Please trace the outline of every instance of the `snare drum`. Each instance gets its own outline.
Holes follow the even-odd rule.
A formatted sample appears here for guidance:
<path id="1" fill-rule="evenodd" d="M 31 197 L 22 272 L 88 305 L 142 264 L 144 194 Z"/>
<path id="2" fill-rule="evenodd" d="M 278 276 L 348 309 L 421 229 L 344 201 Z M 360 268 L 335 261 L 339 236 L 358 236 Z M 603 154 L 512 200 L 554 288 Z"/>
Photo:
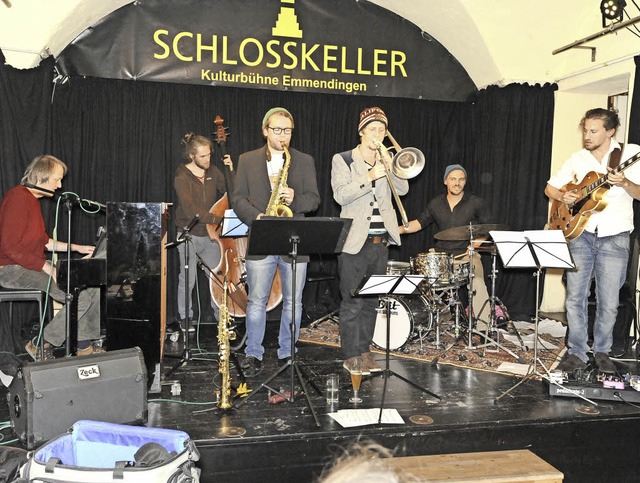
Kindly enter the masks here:
<path id="1" fill-rule="evenodd" d="M 395 261 L 391 260 L 387 262 L 386 273 L 388 275 L 403 275 L 411 273 L 411 266 L 409 262 Z"/>
<path id="2" fill-rule="evenodd" d="M 410 258 L 414 274 L 419 274 L 424 276 L 428 279 L 429 283 L 448 283 L 451 275 L 452 256 L 443 252 L 431 252 L 427 253 L 420 253 L 415 257 Z"/>
<path id="3" fill-rule="evenodd" d="M 432 320 L 429 316 L 428 302 L 423 296 L 407 298 L 398 296 L 391 296 L 384 298 L 380 298 L 379 308 L 378 306 L 374 333 L 372 341 L 374 345 L 383 350 L 387 348 L 387 316 L 385 300 L 389 300 L 390 306 L 390 317 L 389 350 L 397 350 L 403 347 L 412 339 L 415 334 L 417 327 L 422 327 L 425 333 L 431 330 Z"/>

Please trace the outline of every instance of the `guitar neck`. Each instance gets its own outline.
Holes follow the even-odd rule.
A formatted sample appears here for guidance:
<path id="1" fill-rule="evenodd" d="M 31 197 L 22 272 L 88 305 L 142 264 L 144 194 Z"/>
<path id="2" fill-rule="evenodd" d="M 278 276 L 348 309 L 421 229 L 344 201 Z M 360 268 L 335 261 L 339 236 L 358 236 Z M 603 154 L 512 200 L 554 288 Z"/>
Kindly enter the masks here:
<path id="1" fill-rule="evenodd" d="M 584 196 L 586 197 L 599 188 L 604 184 L 607 183 L 607 175 L 603 175 L 595 181 L 589 185 L 583 188 L 585 192 Z M 629 167 L 637 161 L 640 157 L 640 152 L 621 163 L 617 167 L 612 170 L 612 173 L 618 173 L 623 171 Z"/>

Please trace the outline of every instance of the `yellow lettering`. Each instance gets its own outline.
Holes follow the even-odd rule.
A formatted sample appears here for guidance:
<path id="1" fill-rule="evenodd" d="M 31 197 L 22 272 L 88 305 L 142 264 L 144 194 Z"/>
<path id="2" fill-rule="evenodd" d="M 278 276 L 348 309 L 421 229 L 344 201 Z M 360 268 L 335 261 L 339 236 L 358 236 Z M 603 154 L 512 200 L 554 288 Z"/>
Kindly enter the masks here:
<path id="1" fill-rule="evenodd" d="M 387 55 L 387 50 L 378 49 L 374 49 L 374 62 L 373 71 L 374 75 L 387 76 L 387 72 L 379 69 L 379 67 L 387 64 L 387 60 L 380 57 Z"/>
<path id="2" fill-rule="evenodd" d="M 290 41 L 284 44 L 283 49 L 286 56 L 291 59 L 291 63 L 285 64 L 282 66 L 286 69 L 292 69 L 296 68 L 298 64 L 298 60 L 296 55 L 290 49 L 296 46 L 297 44 L 296 42 Z"/>
<path id="3" fill-rule="evenodd" d="M 406 61 L 406 54 L 403 52 L 395 50 L 391 52 L 391 75 L 395 77 L 396 75 L 396 69 L 398 69 L 404 77 L 407 77 L 407 73 L 404 64 Z"/>
<path id="4" fill-rule="evenodd" d="M 337 60 L 336 56 L 331 54 L 332 51 L 336 51 L 338 47 L 330 45 L 324 45 L 324 55 L 323 72 L 337 72 L 337 67 L 330 67 L 328 64 L 333 63 Z"/>
<path id="5" fill-rule="evenodd" d="M 170 49 L 168 45 L 163 41 L 159 38 L 162 36 L 168 35 L 168 30 L 156 30 L 153 36 L 155 43 L 159 45 L 162 49 L 163 53 L 159 54 L 154 54 L 154 58 L 159 59 L 164 59 L 168 58 L 170 53 Z"/>
<path id="6" fill-rule="evenodd" d="M 320 70 L 315 62 L 310 58 L 313 53 L 319 46 L 318 44 L 314 44 L 310 50 L 307 50 L 307 46 L 304 42 L 302 45 L 302 60 L 301 69 L 305 71 L 307 67 L 307 63 L 311 65 L 316 72 Z"/>
<path id="7" fill-rule="evenodd" d="M 182 61 L 189 62 L 193 61 L 193 56 L 188 56 L 182 55 L 178 47 L 179 41 L 184 37 L 194 38 L 192 32 L 180 32 L 174 37 L 173 44 L 173 50 L 177 58 Z"/>
<path id="8" fill-rule="evenodd" d="M 240 58 L 244 64 L 250 66 L 254 66 L 259 65 L 262 61 L 264 55 L 264 51 L 262 46 L 260 42 L 256 39 L 252 38 L 248 38 L 243 40 L 240 46 L 240 53 L 239 51 Z M 245 49 L 250 43 L 256 46 L 258 54 L 255 61 L 248 60 L 245 54 Z"/>
<path id="9" fill-rule="evenodd" d="M 196 58 L 198 62 L 202 62 L 202 51 L 207 50 L 211 51 L 211 63 L 217 63 L 217 35 L 212 35 L 211 39 L 212 43 L 211 45 L 204 45 L 202 42 L 202 34 L 197 34 L 196 38 L 197 42 L 196 49 Z"/>
<path id="10" fill-rule="evenodd" d="M 341 72 L 347 74 L 351 74 L 355 73 L 355 70 L 347 67 L 346 65 L 347 57 L 347 47 L 344 46 L 340 49 L 342 50 L 341 61 Z"/>
<path id="11" fill-rule="evenodd" d="M 358 74 L 367 75 L 371 74 L 371 71 L 364 69 L 364 68 L 362 64 L 362 48 L 358 48 L 358 57 L 357 55 L 358 60 L 357 64 L 358 66 L 357 70 Z"/>
<path id="12" fill-rule="evenodd" d="M 281 57 L 279 53 L 272 47 L 281 43 L 277 40 L 272 40 L 267 43 L 266 48 L 267 52 L 273 56 L 275 62 L 269 62 L 265 65 L 270 68 L 274 68 L 280 65 L 281 61 Z"/>
<path id="13" fill-rule="evenodd" d="M 230 65 L 237 65 L 237 60 L 229 59 L 227 55 L 228 55 L 228 40 L 227 36 L 223 36 L 223 64 Z"/>

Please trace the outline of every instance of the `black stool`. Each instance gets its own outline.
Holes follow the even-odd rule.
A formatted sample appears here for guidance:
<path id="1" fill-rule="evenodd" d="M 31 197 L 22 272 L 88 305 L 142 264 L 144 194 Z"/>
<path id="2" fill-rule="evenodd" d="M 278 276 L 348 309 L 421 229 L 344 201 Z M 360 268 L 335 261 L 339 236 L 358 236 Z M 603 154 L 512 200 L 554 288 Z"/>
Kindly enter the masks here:
<path id="1" fill-rule="evenodd" d="M 46 292 L 34 289 L 12 289 L 0 287 L 0 303 L 9 303 L 9 322 L 11 333 L 14 331 L 13 318 L 13 302 L 34 302 L 38 304 L 39 323 L 42 323 L 43 319 L 44 309 L 46 301 Z M 43 359 L 44 355 L 44 338 L 40 337 L 40 358 Z M 49 319 L 51 318 L 51 303 L 48 306 L 47 314 Z"/>

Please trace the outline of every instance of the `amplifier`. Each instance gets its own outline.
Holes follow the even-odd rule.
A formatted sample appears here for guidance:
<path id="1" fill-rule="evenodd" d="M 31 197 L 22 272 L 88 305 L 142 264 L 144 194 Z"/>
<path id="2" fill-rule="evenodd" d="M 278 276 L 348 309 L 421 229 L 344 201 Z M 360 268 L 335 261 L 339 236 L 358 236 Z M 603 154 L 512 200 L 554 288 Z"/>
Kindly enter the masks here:
<path id="1" fill-rule="evenodd" d="M 141 350 L 136 347 L 80 357 L 73 357 L 26 364 L 21 367 L 11 383 L 7 397 L 12 426 L 15 433 L 28 449 L 32 449 L 51 438 L 67 431 L 77 420 L 92 420 L 116 423 L 143 423 L 147 421 L 147 372 Z"/>
<path id="2" fill-rule="evenodd" d="M 554 384 L 549 384 L 549 394 L 553 396 L 573 397 L 577 397 L 581 396 L 589 399 L 600 400 L 604 400 L 624 402 L 640 403 L 640 392 L 627 386 L 627 389 L 606 388 L 599 384 L 569 384 L 565 383 L 560 387 Z"/>

